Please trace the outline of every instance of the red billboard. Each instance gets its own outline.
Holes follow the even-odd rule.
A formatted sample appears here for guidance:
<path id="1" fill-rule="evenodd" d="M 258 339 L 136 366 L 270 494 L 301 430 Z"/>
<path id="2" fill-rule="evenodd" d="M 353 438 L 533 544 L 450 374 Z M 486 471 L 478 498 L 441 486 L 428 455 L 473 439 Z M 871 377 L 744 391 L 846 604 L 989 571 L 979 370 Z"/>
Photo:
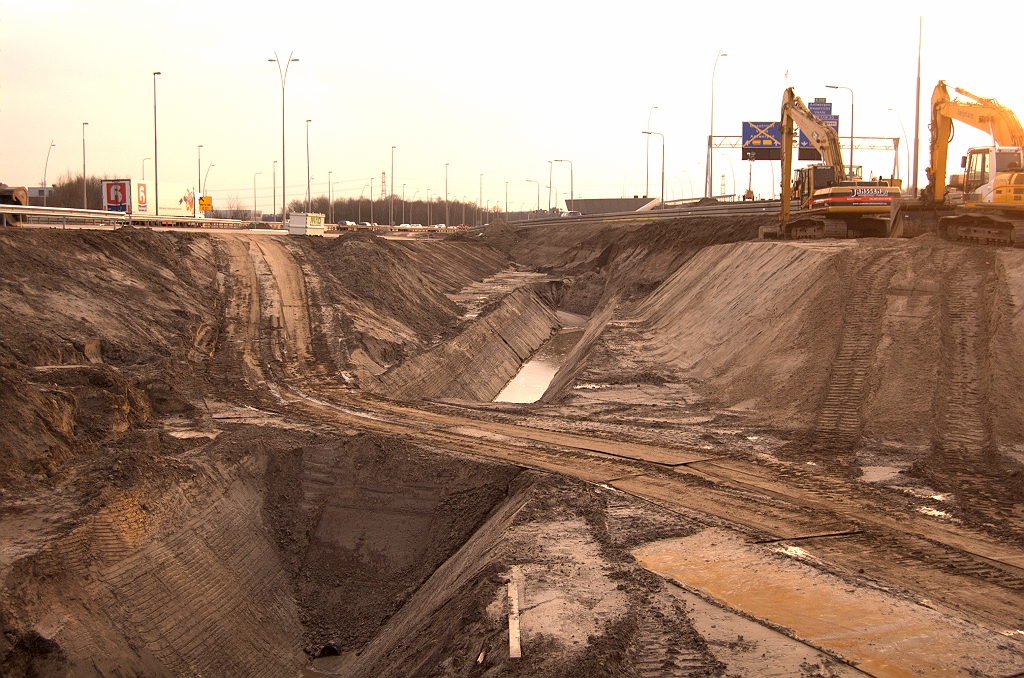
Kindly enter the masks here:
<path id="1" fill-rule="evenodd" d="M 103 203 L 102 207 L 104 211 L 131 212 L 131 184 L 130 180 L 102 180 L 101 184 L 103 197 Z"/>

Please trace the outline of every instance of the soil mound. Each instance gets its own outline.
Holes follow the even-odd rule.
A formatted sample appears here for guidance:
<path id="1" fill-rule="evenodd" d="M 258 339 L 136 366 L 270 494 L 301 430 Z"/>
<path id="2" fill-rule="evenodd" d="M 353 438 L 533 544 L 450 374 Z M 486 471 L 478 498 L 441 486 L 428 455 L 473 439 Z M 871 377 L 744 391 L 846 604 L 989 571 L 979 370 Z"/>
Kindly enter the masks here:
<path id="1" fill-rule="evenodd" d="M 777 218 L 771 215 L 763 217 L 697 217 L 637 224 L 599 224 L 593 225 L 559 224 L 522 230 L 511 253 L 517 263 L 568 276 L 562 304 L 562 309 L 587 316 L 601 304 L 613 298 L 627 300 L 641 299 L 704 247 L 716 244 L 756 239 L 760 225 Z"/>
<path id="2" fill-rule="evenodd" d="M 331 284 L 372 307 L 377 314 L 392 318 L 413 329 L 424 339 L 448 330 L 458 319 L 458 307 L 445 296 L 443 288 L 415 264 L 406 249 L 374 235 L 361 233 L 347 233 L 335 239 L 300 238 L 288 241 L 289 246 L 301 249 L 306 253 L 313 252 L 319 269 Z"/>

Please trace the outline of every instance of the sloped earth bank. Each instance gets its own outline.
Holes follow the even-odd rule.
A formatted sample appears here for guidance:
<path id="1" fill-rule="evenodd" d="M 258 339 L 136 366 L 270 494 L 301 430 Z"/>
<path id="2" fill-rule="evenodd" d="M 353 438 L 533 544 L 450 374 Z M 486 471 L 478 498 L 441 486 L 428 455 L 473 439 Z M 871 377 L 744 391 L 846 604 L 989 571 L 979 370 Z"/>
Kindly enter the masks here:
<path id="1" fill-rule="evenodd" d="M 952 245 L 933 240 L 728 244 L 753 238 L 762 219 L 691 221 L 520 229 L 493 223 L 482 238 L 393 243 L 360 234 L 325 240 L 256 235 L 3 231 L 0 393 L 5 408 L 0 513 L 0 665 L 3 675 L 710 675 L 864 675 L 904 675 L 934 667 L 933 648 L 966 648 L 940 673 L 1008 676 L 1024 664 L 1024 560 L 1021 501 L 1020 260 L 1013 250 Z M 394 375 L 429 363 L 436 374 L 493 376 L 487 346 L 517 321 L 542 336 L 537 322 L 557 310 L 589 316 L 584 334 L 539 405 L 491 404 L 402 389 Z M 507 582 L 520 589 L 523 660 L 508 660 Z M 478 291 L 530 279 L 524 268 L 545 279 L 480 303 Z M 393 380 L 388 399 L 365 388 Z M 837 616 L 842 629 L 809 622 Z M 896 647 L 902 663 L 884 663 Z"/>

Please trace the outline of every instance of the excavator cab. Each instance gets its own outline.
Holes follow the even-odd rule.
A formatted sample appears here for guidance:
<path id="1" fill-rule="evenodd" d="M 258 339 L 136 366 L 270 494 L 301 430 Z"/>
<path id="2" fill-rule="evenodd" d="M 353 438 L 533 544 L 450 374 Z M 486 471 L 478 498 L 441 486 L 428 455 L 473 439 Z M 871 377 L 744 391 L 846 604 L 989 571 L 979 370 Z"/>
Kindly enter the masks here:
<path id="1" fill-rule="evenodd" d="M 1006 187 L 1024 183 L 1022 149 L 1015 147 L 981 147 L 969 149 L 968 155 L 963 157 L 962 165 L 965 170 L 964 183 L 965 203 L 983 203 L 1014 202 L 1012 198 L 1013 191 L 1006 192 Z"/>

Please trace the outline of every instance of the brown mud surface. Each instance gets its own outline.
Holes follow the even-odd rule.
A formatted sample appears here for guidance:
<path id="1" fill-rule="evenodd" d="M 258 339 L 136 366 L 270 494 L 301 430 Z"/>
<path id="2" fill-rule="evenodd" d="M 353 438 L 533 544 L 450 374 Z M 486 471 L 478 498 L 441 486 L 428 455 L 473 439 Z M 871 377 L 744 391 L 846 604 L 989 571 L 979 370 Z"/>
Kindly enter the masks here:
<path id="1" fill-rule="evenodd" d="M 248 233 L 97 232 L 6 229 L 0 235 L 0 672 L 12 676 L 374 676 L 1017 675 L 1024 661 L 1024 252 L 933 239 L 752 243 L 765 218 L 528 227 L 492 223 L 481 237 L 390 241 L 360 233 L 320 240 Z M 494 394 L 565 321 L 570 313 L 588 318 L 580 339 L 538 404 L 490 403 Z M 509 659 L 509 581 L 517 593 L 523 657 Z"/>

